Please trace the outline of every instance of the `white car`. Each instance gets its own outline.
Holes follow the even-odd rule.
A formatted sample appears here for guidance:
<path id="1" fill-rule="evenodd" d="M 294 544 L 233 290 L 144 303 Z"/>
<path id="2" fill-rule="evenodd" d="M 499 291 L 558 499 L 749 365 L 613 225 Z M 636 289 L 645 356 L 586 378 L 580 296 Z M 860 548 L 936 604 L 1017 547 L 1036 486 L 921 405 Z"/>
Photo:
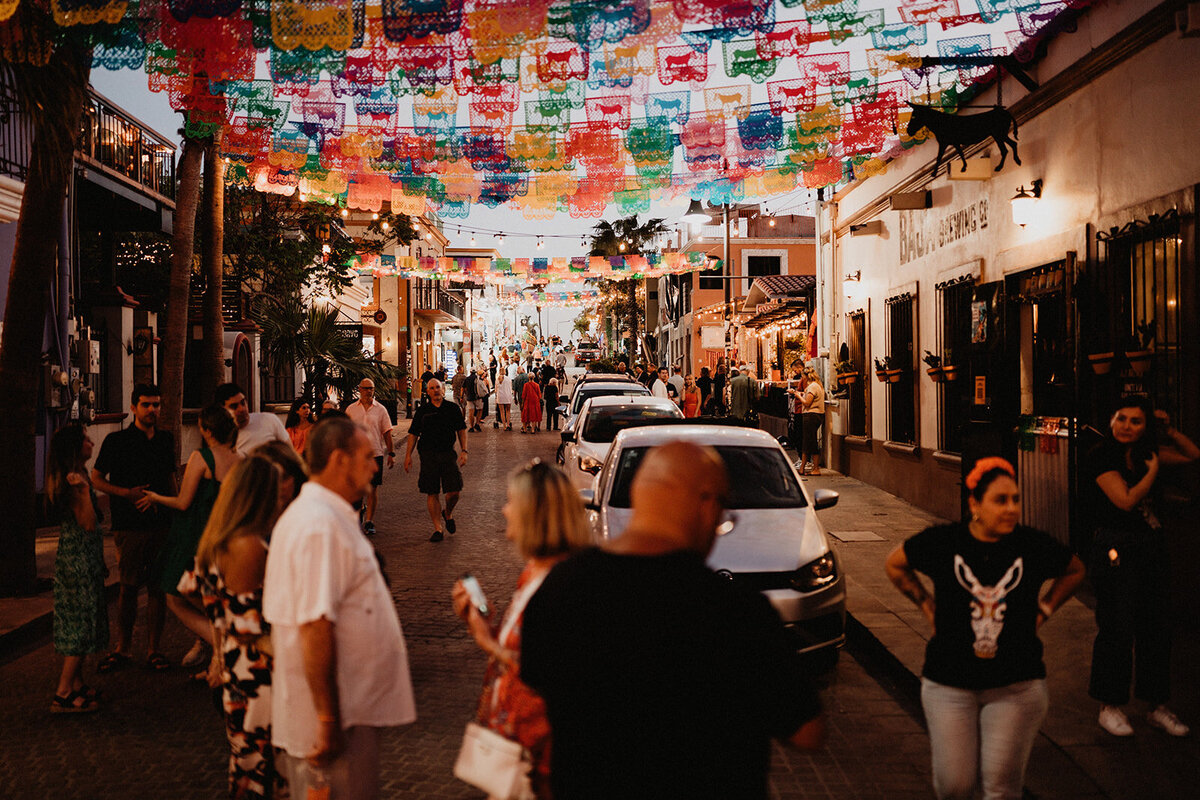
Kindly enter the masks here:
<path id="1" fill-rule="evenodd" d="M 647 396 L 597 396 L 584 401 L 569 440 L 564 435 L 563 450 L 564 469 L 578 489 L 591 489 L 595 475 L 599 472 L 618 433 L 632 427 L 683 419 L 683 414 L 675 403 L 666 399 Z"/>
<path id="2" fill-rule="evenodd" d="M 835 505 L 839 495 L 829 490 L 808 491 L 779 443 L 765 431 L 741 427 L 684 423 L 627 429 L 618 434 L 592 487 L 581 491 L 592 522 L 602 539 L 618 538 L 631 520 L 630 485 L 643 456 L 651 447 L 671 441 L 684 440 L 713 447 L 726 463 L 730 484 L 725 521 L 718 530 L 719 535 L 707 563 L 720 575 L 763 593 L 777 610 L 801 653 L 821 652 L 832 660 L 845 639 L 845 584 L 839 560 L 815 511 Z"/>

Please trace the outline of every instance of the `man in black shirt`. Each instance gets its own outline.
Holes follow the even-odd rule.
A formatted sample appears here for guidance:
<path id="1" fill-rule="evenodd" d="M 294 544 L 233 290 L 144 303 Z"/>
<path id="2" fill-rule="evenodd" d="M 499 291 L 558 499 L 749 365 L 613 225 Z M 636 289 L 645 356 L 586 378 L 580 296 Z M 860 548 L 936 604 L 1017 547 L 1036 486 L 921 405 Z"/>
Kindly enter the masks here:
<path id="1" fill-rule="evenodd" d="M 147 489 L 165 495 L 176 495 L 174 442 L 170 432 L 156 430 L 161 391 L 154 385 L 137 384 L 131 398 L 132 424 L 105 437 L 90 475 L 95 488 L 109 495 L 113 534 L 118 553 L 118 566 L 120 583 L 117 648 L 100 662 L 97 671 L 108 672 L 130 663 L 138 594 L 142 585 L 147 587 L 148 639 L 148 657 L 150 666 L 161 671 L 171 665 L 158 650 L 165 619 L 165 596 L 151 574 L 164 541 L 170 521 L 166 510 L 154 503 L 145 511 L 139 511 L 135 505 Z"/>
<path id="2" fill-rule="evenodd" d="M 631 488 L 633 515 L 627 530 L 603 548 L 586 550 L 555 567 L 525 608 L 522 633 L 521 678 L 544 697 L 554 738 L 551 772 L 552 792 L 556 800 L 631 798 L 766 798 L 771 736 L 806 749 L 819 747 L 825 730 L 819 704 L 778 616 L 765 598 L 718 577 L 704 564 L 722 517 L 727 478 L 720 457 L 710 449 L 676 441 L 652 450 L 645 458 Z"/>
<path id="3" fill-rule="evenodd" d="M 463 480 L 459 467 L 464 466 L 467 460 L 466 424 L 461 410 L 455 402 L 444 400 L 444 385 L 439 381 L 431 379 L 426 385 L 429 402 L 421 406 L 415 413 L 410 424 L 404 466 L 406 473 L 411 470 L 413 449 L 417 449 L 420 456 L 418 490 L 427 496 L 427 505 L 435 530 L 429 541 L 438 543 L 444 539 L 443 528 L 453 535 L 456 529 L 453 513 L 463 486 Z M 454 443 L 457 437 L 461 453 L 455 458 Z M 438 495 L 445 492 L 445 510 Z"/>

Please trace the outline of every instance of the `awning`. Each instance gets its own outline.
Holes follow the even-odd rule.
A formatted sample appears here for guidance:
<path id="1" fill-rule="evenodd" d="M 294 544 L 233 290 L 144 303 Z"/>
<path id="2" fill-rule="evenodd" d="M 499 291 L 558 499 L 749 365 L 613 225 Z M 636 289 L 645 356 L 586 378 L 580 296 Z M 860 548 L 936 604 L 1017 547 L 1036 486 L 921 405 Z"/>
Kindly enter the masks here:
<path id="1" fill-rule="evenodd" d="M 751 316 L 742 323 L 745 327 L 756 329 L 793 320 L 799 324 L 802 313 L 807 318 L 816 282 L 815 276 L 797 275 L 777 275 L 755 278 L 743 307 Z"/>

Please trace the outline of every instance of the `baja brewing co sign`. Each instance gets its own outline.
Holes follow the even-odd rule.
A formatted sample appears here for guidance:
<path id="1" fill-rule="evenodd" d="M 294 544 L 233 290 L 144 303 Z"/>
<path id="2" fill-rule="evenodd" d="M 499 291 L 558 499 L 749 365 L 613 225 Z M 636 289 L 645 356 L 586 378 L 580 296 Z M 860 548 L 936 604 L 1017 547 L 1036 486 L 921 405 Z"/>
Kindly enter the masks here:
<path id="1" fill-rule="evenodd" d="M 900 231 L 900 263 L 904 264 L 932 253 L 936 250 L 972 235 L 986 228 L 988 224 L 988 198 L 982 198 L 957 211 L 939 216 L 933 215 L 926 211 L 908 211 L 899 213 Z"/>

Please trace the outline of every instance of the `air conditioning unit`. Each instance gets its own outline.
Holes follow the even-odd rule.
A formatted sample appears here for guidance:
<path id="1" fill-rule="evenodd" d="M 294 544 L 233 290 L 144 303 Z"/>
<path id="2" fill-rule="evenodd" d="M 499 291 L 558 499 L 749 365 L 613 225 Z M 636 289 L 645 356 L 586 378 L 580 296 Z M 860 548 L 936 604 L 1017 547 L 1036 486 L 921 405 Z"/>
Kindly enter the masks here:
<path id="1" fill-rule="evenodd" d="M 1183 38 L 1187 38 L 1200 36 L 1200 2 L 1190 2 L 1187 6 L 1176 13 L 1177 28 Z"/>

